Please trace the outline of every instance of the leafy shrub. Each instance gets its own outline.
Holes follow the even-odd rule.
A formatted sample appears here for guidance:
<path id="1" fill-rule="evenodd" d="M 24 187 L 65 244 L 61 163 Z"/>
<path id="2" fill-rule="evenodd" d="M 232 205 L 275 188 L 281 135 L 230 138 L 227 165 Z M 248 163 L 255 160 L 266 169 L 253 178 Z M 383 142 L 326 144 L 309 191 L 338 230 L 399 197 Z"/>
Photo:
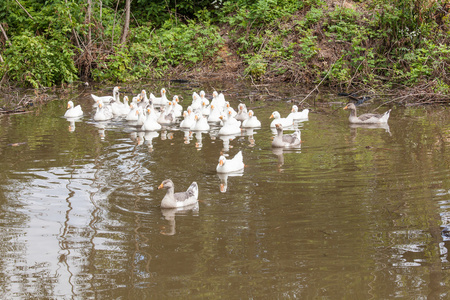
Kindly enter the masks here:
<path id="1" fill-rule="evenodd" d="M 248 66 L 244 71 L 244 76 L 249 76 L 256 80 L 260 79 L 266 72 L 267 67 L 267 63 L 264 58 L 260 55 L 256 55 L 250 55 L 246 56 L 246 61 L 248 65 Z"/>
<path id="2" fill-rule="evenodd" d="M 137 68 L 135 70 L 138 77 L 156 77 L 171 67 L 175 67 L 181 64 L 187 67 L 191 67 L 203 60 L 213 57 L 223 43 L 217 27 L 208 24 L 196 23 L 191 21 L 186 24 L 180 23 L 177 25 L 172 22 L 166 22 L 162 28 L 157 30 L 143 29 L 133 32 L 134 36 L 133 41 L 130 47 L 130 54 L 133 58 L 133 62 Z"/>
<path id="3" fill-rule="evenodd" d="M 61 36 L 51 39 L 47 39 L 42 36 L 34 36 L 30 31 L 24 31 L 22 35 L 19 35 L 12 38 L 12 44 L 5 52 L 5 58 L 7 65 L 9 77 L 19 82 L 25 82 L 32 85 L 35 89 L 44 86 L 50 87 L 55 84 L 66 82 L 71 82 L 77 79 L 77 71 L 74 65 L 73 57 L 74 55 L 73 48 L 70 43 Z"/>

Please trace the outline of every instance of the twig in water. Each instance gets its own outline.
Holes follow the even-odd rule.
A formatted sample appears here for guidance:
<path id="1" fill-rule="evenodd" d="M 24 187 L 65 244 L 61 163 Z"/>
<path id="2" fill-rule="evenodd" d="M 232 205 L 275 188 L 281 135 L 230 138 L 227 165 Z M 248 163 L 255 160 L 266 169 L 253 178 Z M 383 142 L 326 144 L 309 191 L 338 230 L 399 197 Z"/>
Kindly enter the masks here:
<path id="1" fill-rule="evenodd" d="M 328 76 L 331 70 L 332 70 L 334 66 L 337 62 L 337 60 L 330 68 L 327 73 L 324 77 L 319 84 L 317 84 L 313 90 L 311 90 L 309 94 L 307 94 L 305 98 L 301 100 L 298 104 L 300 105 L 301 104 L 316 90 L 323 82 Z M 339 58 L 338 62 L 340 60 Z"/>

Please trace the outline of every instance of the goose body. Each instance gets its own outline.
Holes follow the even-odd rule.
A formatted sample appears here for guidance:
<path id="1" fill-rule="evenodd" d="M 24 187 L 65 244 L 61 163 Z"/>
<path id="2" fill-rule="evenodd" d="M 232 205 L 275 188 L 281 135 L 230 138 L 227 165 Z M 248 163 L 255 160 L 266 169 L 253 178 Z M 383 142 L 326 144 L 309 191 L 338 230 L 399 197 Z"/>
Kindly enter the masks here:
<path id="1" fill-rule="evenodd" d="M 136 124 L 137 126 L 141 126 L 144 125 L 145 122 L 147 117 L 146 111 L 141 107 L 138 107 L 137 113 L 138 115 L 138 119 Z"/>
<path id="2" fill-rule="evenodd" d="M 241 122 L 248 119 L 249 117 L 246 105 L 244 103 L 240 103 L 238 106 L 238 111 L 235 117 L 238 121 L 242 121 Z"/>
<path id="3" fill-rule="evenodd" d="M 150 104 L 150 100 L 147 96 L 146 90 L 144 89 L 143 89 L 138 97 L 139 105 L 145 108 L 146 106 Z"/>
<path id="4" fill-rule="evenodd" d="M 119 91 L 120 87 L 117 86 L 113 88 L 113 95 L 111 96 L 99 96 L 92 94 L 90 95 L 97 104 L 100 99 L 104 104 L 107 104 L 111 102 L 112 101 L 117 101 L 119 98 Z"/>
<path id="5" fill-rule="evenodd" d="M 201 102 L 204 103 L 205 106 L 207 106 L 211 103 L 210 102 L 206 97 L 206 94 L 202 89 L 199 94 Z"/>
<path id="6" fill-rule="evenodd" d="M 196 131 L 208 131 L 210 130 L 210 126 L 208 123 L 207 119 L 202 115 L 196 114 L 195 117 L 195 123 L 191 129 L 191 130 Z"/>
<path id="7" fill-rule="evenodd" d="M 167 105 L 169 101 L 166 95 L 166 91 L 165 88 L 162 88 L 161 91 L 161 97 L 156 97 L 152 94 L 149 96 L 151 96 L 150 99 L 153 103 L 154 106 L 163 106 Z"/>
<path id="8" fill-rule="evenodd" d="M 276 135 L 272 141 L 272 147 L 277 148 L 292 148 L 299 147 L 301 143 L 300 132 L 301 131 L 297 129 L 293 134 L 283 134 L 283 126 L 279 124 L 276 124 L 277 135 Z"/>
<path id="9" fill-rule="evenodd" d="M 276 124 L 279 124 L 283 126 L 281 127 L 289 127 L 293 125 L 294 121 L 292 118 L 293 117 L 282 118 L 278 111 L 274 111 L 270 117 L 270 119 L 274 119 L 271 123 L 270 127 L 273 128 L 277 127 L 276 126 Z"/>
<path id="10" fill-rule="evenodd" d="M 161 112 L 157 120 L 157 122 L 161 125 L 165 126 L 169 126 L 173 124 L 175 121 L 175 119 L 172 113 L 171 112 L 167 113 L 165 111 L 165 107 L 161 107 Z"/>
<path id="11" fill-rule="evenodd" d="M 166 188 L 167 192 L 161 202 L 161 208 L 176 208 L 183 207 L 194 204 L 198 202 L 198 186 L 196 182 L 193 182 L 185 192 L 180 192 L 174 193 L 174 185 L 171 179 L 166 179 L 159 185 L 158 189 Z"/>
<path id="12" fill-rule="evenodd" d="M 239 135 L 241 134 L 241 130 L 240 125 L 241 127 L 241 122 L 232 117 L 229 112 L 228 117 L 224 122 L 223 125 L 219 130 L 218 134 L 221 135 Z M 222 115 L 221 117 L 222 121 L 224 118 Z"/>
<path id="13" fill-rule="evenodd" d="M 245 128 L 259 128 L 261 127 L 261 123 L 254 114 L 253 110 L 249 110 L 248 115 L 250 117 L 242 122 L 242 127 Z"/>
<path id="14" fill-rule="evenodd" d="M 105 106 L 102 101 L 99 101 L 98 106 L 96 112 L 94 116 L 94 120 L 97 121 L 104 121 L 112 119 L 113 115 L 111 111 L 106 107 Z"/>
<path id="15" fill-rule="evenodd" d="M 196 120 L 195 121 L 195 116 L 192 112 L 191 108 L 189 106 L 187 110 L 188 111 L 184 111 L 183 114 L 184 119 L 182 120 L 180 124 L 180 128 L 187 129 L 188 129 L 192 128 L 195 124 Z"/>
<path id="16" fill-rule="evenodd" d="M 194 92 L 193 93 L 192 97 L 193 99 L 191 105 L 190 105 L 194 113 L 201 113 L 202 107 L 202 102 L 198 93 Z"/>
<path id="17" fill-rule="evenodd" d="M 237 113 L 234 109 L 227 100 L 226 102 L 225 100 L 225 105 L 224 110 L 225 112 L 230 113 L 231 116 L 234 117 L 238 114 Z"/>
<path id="18" fill-rule="evenodd" d="M 382 114 L 377 114 L 369 113 L 358 116 L 357 116 L 355 104 L 351 103 L 349 103 L 343 108 L 347 110 L 350 110 L 349 122 L 353 124 L 374 124 L 387 123 L 390 115 L 391 109 Z"/>
<path id="19" fill-rule="evenodd" d="M 173 106 L 172 110 L 173 112 L 175 117 L 178 118 L 182 117 L 183 109 L 183 108 L 179 103 L 179 96 L 177 95 L 175 95 L 172 102 Z"/>
<path id="20" fill-rule="evenodd" d="M 297 105 L 293 105 L 291 111 L 292 112 L 288 115 L 288 119 L 289 117 L 292 118 L 294 120 L 299 120 L 308 119 L 309 109 L 303 109 L 302 111 L 298 111 L 298 107 Z"/>
<path id="21" fill-rule="evenodd" d="M 218 109 L 222 110 L 225 108 L 226 104 L 225 98 L 223 94 L 223 93 L 218 94 L 215 90 L 213 93 L 213 98 L 211 101 L 210 105 L 213 106 L 217 107 Z"/>
<path id="22" fill-rule="evenodd" d="M 162 126 L 157 122 L 156 117 L 155 115 L 152 115 L 152 111 L 151 108 L 148 108 L 147 111 L 147 115 L 145 120 L 141 128 L 142 130 L 147 131 L 153 131 L 160 130 Z"/>
<path id="23" fill-rule="evenodd" d="M 114 116 L 121 116 L 126 115 L 129 111 L 129 105 L 127 111 L 127 104 L 120 102 L 120 99 L 116 100 L 118 101 L 113 101 L 110 103 L 111 109 L 112 112 Z M 127 97 L 126 95 L 124 98 L 124 102 Z"/>
<path id="24" fill-rule="evenodd" d="M 221 120 L 220 117 L 222 113 L 222 109 L 212 104 L 210 106 L 211 110 L 209 115 L 208 118 L 208 122 L 211 123 L 220 123 Z"/>
<path id="25" fill-rule="evenodd" d="M 132 102 L 130 105 L 130 109 L 128 115 L 127 113 L 126 120 L 129 121 L 137 121 L 139 117 L 138 108 L 136 103 Z"/>
<path id="26" fill-rule="evenodd" d="M 244 165 L 242 152 L 240 151 L 231 159 L 226 160 L 225 156 L 221 155 L 219 158 L 219 162 L 216 168 L 217 173 L 227 173 L 236 172 L 244 169 Z"/>
<path id="27" fill-rule="evenodd" d="M 67 106 L 67 110 L 64 115 L 65 117 L 70 118 L 75 118 L 83 116 L 83 112 L 81 107 L 80 105 L 74 106 L 74 105 L 73 101 L 69 101 Z"/>

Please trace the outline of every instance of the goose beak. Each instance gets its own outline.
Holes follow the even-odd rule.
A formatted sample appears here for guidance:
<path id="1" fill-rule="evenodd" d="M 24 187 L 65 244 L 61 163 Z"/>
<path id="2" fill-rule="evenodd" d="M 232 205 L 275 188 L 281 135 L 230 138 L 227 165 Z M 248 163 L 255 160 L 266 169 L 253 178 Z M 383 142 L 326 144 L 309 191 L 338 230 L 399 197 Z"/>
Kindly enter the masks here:
<path id="1" fill-rule="evenodd" d="M 223 160 L 220 160 L 219 163 L 220 166 L 223 166 L 224 163 Z"/>
<path id="2" fill-rule="evenodd" d="M 348 109 L 348 105 L 347 105 L 342 109 L 347 110 Z"/>
<path id="3" fill-rule="evenodd" d="M 274 118 L 273 114 L 271 114 L 270 118 L 268 119 L 270 119 Z"/>
<path id="4" fill-rule="evenodd" d="M 158 189 L 160 189 L 164 188 L 164 186 L 162 182 L 158 187 Z"/>

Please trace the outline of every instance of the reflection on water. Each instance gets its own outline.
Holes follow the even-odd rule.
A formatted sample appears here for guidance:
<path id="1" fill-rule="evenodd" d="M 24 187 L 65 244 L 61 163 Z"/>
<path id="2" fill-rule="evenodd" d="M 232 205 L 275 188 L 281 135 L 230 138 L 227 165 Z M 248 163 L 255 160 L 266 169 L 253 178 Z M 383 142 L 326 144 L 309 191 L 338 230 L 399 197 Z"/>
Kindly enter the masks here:
<path id="1" fill-rule="evenodd" d="M 182 216 L 187 214 L 188 213 L 192 213 L 192 215 L 197 216 L 199 215 L 199 206 L 198 201 L 197 203 L 187 206 L 181 208 L 177 208 L 167 209 L 161 208 L 161 212 L 164 217 L 168 222 L 167 226 L 164 226 L 161 231 L 161 234 L 166 235 L 174 235 L 176 232 L 176 216 Z"/>
<path id="2" fill-rule="evenodd" d="M 219 190 L 223 193 L 227 192 L 228 186 L 228 178 L 231 177 L 236 177 L 243 176 L 244 174 L 244 170 L 242 170 L 242 171 L 230 173 L 217 173 L 217 175 L 220 180 Z"/>
<path id="3" fill-rule="evenodd" d="M 360 128 L 369 129 L 383 129 L 390 135 L 391 135 L 390 128 L 388 124 L 389 123 L 381 123 L 377 124 L 349 124 L 349 127 L 354 129 Z M 356 130 L 355 130 L 355 134 L 356 134 Z"/>
<path id="4" fill-rule="evenodd" d="M 0 117 L 0 201 L 2 294 L 4 298 L 27 298 L 31 294 L 37 298 L 173 298 L 188 295 L 193 298 L 309 298 L 446 298 L 449 275 L 450 178 L 448 146 L 450 141 L 449 117 L 445 109 L 393 109 L 388 127 L 371 128 L 349 125 L 346 111 L 311 106 L 310 119 L 294 124 L 302 133 L 302 149 L 288 150 L 271 149 L 270 113 L 276 110 L 286 115 L 290 110 L 291 103 L 247 104 L 262 122 L 261 128 L 246 130 L 235 136 L 219 136 L 215 125 L 207 132 L 181 131 L 176 125 L 152 132 L 145 132 L 126 121 L 115 119 L 105 122 L 93 122 L 92 101 L 87 94 L 73 102 L 82 104 L 85 115 L 76 121 L 63 119 L 66 101 L 55 101 L 45 106 L 46 113 Z M 182 186 L 188 186 L 194 179 L 199 185 L 199 202 L 196 207 L 179 210 L 161 210 L 160 205 L 163 194 L 157 190 L 158 183 L 169 177 Z M 245 160 L 245 172 L 220 176 L 215 170 L 219 153 L 242 150 Z M 231 104 L 236 108 L 239 99 L 232 99 Z M 167 90 L 182 95 L 184 90 Z M 191 90 L 182 98 L 190 99 Z"/>

